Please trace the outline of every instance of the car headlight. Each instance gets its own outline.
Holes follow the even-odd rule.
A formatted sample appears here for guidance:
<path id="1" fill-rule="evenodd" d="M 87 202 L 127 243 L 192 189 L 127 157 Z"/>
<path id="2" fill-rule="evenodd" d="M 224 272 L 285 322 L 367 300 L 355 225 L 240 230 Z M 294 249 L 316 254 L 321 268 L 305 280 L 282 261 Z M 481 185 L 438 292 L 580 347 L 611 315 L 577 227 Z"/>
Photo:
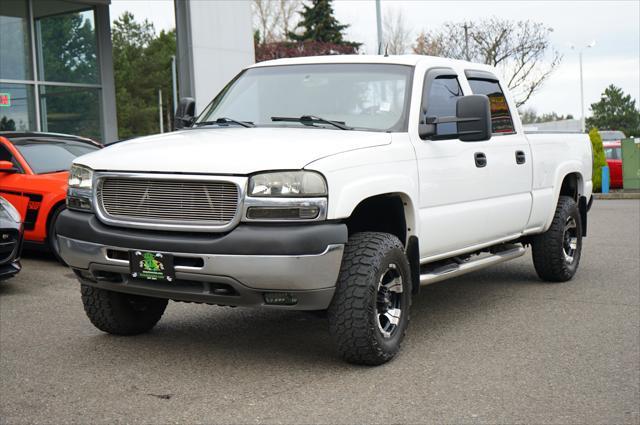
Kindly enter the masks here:
<path id="1" fill-rule="evenodd" d="M 315 197 L 327 195 L 327 186 L 324 177 L 319 173 L 308 171 L 284 171 L 280 172 L 272 172 L 254 175 L 249 182 L 248 196 L 257 197 Z"/>
<path id="2" fill-rule="evenodd" d="M 67 197 L 67 207 L 70 209 L 84 211 L 92 211 L 92 196 L 93 170 L 84 166 L 73 164 L 70 170 L 69 175 Z"/>
<path id="3" fill-rule="evenodd" d="M 255 175 L 250 178 L 245 203 L 244 221 L 316 221 L 325 219 L 327 210 L 327 185 L 323 176 L 317 172 L 307 171 L 282 171 L 264 173 Z"/>
<path id="4" fill-rule="evenodd" d="M 14 222 L 19 223 L 22 221 L 20 214 L 10 202 L 5 199 L 1 197 L 0 198 L 0 206 L 8 215 Z"/>

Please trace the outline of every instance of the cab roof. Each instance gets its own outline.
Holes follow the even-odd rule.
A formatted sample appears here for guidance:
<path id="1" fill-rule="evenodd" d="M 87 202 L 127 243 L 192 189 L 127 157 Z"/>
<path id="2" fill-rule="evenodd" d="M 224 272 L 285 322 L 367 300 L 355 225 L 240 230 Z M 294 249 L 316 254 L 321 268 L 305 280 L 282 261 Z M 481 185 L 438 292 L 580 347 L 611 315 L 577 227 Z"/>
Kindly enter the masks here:
<path id="1" fill-rule="evenodd" d="M 448 67 L 484 70 L 495 72 L 493 67 L 483 64 L 432 56 L 409 54 L 407 55 L 338 55 L 310 56 L 278 59 L 261 62 L 254 64 L 249 68 L 269 66 L 312 64 L 342 64 L 346 63 L 355 64 L 392 64 L 414 66 L 424 63 L 430 66 L 444 66 Z"/>

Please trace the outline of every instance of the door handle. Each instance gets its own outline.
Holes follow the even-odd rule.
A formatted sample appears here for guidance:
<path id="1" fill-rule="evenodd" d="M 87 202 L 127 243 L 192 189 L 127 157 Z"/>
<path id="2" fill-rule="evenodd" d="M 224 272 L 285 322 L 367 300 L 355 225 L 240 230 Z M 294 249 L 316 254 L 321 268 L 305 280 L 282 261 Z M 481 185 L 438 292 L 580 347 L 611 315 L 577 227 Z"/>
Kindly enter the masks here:
<path id="1" fill-rule="evenodd" d="M 516 151 L 515 153 L 516 163 L 519 164 L 524 164 L 526 161 L 526 157 L 525 152 L 521 151 Z"/>
<path id="2" fill-rule="evenodd" d="M 476 167 L 481 168 L 485 167 L 487 164 L 487 159 L 485 154 L 481 152 L 475 152 L 474 156 Z"/>

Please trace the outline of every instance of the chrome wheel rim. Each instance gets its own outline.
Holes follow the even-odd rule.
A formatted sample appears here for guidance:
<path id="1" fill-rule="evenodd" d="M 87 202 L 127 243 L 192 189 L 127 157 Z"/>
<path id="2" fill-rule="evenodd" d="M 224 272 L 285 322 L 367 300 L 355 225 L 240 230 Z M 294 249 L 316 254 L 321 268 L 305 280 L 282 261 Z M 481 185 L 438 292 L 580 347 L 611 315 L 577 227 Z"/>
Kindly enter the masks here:
<path id="1" fill-rule="evenodd" d="M 395 332 L 399 326 L 403 308 L 402 301 L 403 285 L 403 281 L 396 265 L 392 263 L 388 266 L 386 271 L 381 276 L 377 287 L 376 308 L 375 314 L 378 328 L 384 338 L 390 338 Z"/>
<path id="2" fill-rule="evenodd" d="M 565 226 L 563 236 L 563 252 L 566 263 L 570 264 L 574 261 L 578 246 L 578 231 L 576 222 L 573 217 L 568 217 Z"/>

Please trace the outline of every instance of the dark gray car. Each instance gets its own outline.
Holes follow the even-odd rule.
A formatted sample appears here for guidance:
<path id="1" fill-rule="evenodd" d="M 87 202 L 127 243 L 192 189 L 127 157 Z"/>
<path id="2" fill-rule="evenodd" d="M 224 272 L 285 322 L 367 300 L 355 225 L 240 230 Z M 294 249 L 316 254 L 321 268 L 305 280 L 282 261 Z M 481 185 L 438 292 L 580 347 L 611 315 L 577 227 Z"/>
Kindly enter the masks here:
<path id="1" fill-rule="evenodd" d="M 23 229 L 19 212 L 7 201 L 0 196 L 0 280 L 4 280 L 13 276 L 21 270 L 20 257 L 22 247 Z"/>

